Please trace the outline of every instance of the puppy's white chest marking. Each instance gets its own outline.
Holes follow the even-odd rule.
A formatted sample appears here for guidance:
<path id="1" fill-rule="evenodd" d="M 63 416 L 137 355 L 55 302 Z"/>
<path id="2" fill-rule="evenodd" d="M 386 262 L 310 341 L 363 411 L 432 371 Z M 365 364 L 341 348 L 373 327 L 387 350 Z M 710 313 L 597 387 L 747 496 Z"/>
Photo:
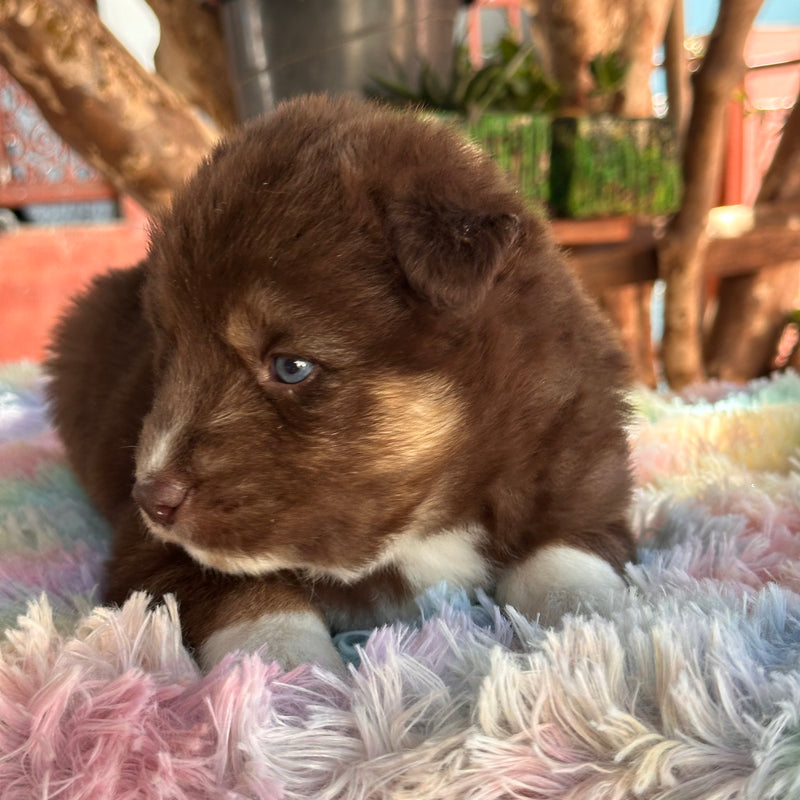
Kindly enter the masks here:
<path id="1" fill-rule="evenodd" d="M 566 613 L 573 611 L 596 611 L 604 613 L 612 607 L 615 596 L 625 589 L 624 581 L 608 562 L 594 554 L 564 545 L 555 545 L 542 548 L 520 563 L 506 570 L 498 582 L 495 599 L 502 605 L 508 604 L 527 617 L 534 618 L 538 616 L 543 625 L 554 625 Z"/>
<path id="2" fill-rule="evenodd" d="M 214 632 L 199 648 L 198 659 L 203 671 L 208 671 L 229 653 L 238 650 L 251 653 L 266 645 L 265 657 L 278 662 L 286 670 L 305 663 L 316 663 L 341 674 L 345 671 L 344 663 L 333 645 L 327 626 L 316 614 L 310 611 L 289 611 L 266 614 L 256 619 L 232 624 Z"/>
<path id="3" fill-rule="evenodd" d="M 469 592 L 477 588 L 489 588 L 493 577 L 488 564 L 480 552 L 480 544 L 486 532 L 481 525 L 469 525 L 424 536 L 408 531 L 399 535 L 385 551 L 373 567 L 394 567 L 406 581 L 411 595 L 404 601 L 396 602 L 387 598 L 381 599 L 362 609 L 335 607 L 326 608 L 325 613 L 332 626 L 339 630 L 366 628 L 402 620 L 410 620 L 418 615 L 419 609 L 413 598 L 429 588 L 443 582 L 455 588 L 461 588 Z"/>
<path id="4" fill-rule="evenodd" d="M 402 534 L 387 550 L 384 561 L 397 567 L 414 593 L 418 593 L 445 580 L 449 585 L 469 590 L 488 586 L 491 577 L 487 562 L 479 550 L 479 545 L 486 532 L 480 525 L 470 525 L 464 527 L 446 530 L 424 537 L 411 533 Z"/>

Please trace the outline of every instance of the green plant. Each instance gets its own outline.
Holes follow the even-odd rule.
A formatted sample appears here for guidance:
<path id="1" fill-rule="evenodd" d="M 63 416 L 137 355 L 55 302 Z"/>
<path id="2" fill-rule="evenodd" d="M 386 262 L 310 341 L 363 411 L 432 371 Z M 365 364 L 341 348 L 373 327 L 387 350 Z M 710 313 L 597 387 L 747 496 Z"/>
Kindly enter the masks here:
<path id="1" fill-rule="evenodd" d="M 526 113 L 553 113 L 558 110 L 561 93 L 560 86 L 546 73 L 532 44 L 518 42 L 509 36 L 504 36 L 483 66 L 477 69 L 472 66 L 467 49 L 463 44 L 455 48 L 452 70 L 444 82 L 428 64 L 421 68 L 416 87 L 401 68 L 395 65 L 395 78 L 373 76 L 374 87 L 367 87 L 368 93 L 393 103 L 417 105 L 429 110 L 456 112 L 474 123 L 487 111 Z M 610 110 L 614 99 L 623 87 L 629 64 L 618 51 L 594 56 L 589 67 L 595 86 L 592 94 L 604 109 Z"/>
<path id="2" fill-rule="evenodd" d="M 530 44 L 519 43 L 506 36 L 498 44 L 496 50 L 481 68 L 475 69 L 471 64 L 466 46 L 461 45 L 456 48 L 451 73 L 447 82 L 443 82 L 427 64 L 421 69 L 417 87 L 412 87 L 407 75 L 400 68 L 395 68 L 396 78 L 372 77 L 378 89 L 369 89 L 370 94 L 395 103 L 419 105 L 430 110 L 449 111 L 463 115 L 473 123 L 487 111 L 528 112 L 553 112 L 558 106 L 559 88 L 546 74 Z"/>
<path id="3" fill-rule="evenodd" d="M 628 70 L 629 64 L 617 50 L 609 53 L 596 55 L 589 63 L 589 68 L 595 84 L 593 96 L 601 100 L 604 108 L 609 111 L 615 95 L 622 90 Z"/>

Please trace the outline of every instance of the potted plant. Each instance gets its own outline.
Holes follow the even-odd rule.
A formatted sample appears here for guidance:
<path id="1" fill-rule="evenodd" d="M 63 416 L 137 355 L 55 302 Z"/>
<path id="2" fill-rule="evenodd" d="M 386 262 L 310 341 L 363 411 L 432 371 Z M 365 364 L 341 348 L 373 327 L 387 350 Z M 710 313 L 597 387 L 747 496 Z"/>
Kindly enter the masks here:
<path id="1" fill-rule="evenodd" d="M 615 98 L 624 81 L 627 65 L 614 53 L 595 57 L 589 64 L 595 85 L 593 105 L 601 110 L 595 113 L 578 113 L 554 118 L 552 123 L 550 187 L 549 202 L 554 215 L 564 217 L 582 218 L 625 214 L 659 215 L 676 210 L 681 200 L 682 178 L 676 135 L 668 120 L 653 118 L 625 118 L 610 112 Z"/>

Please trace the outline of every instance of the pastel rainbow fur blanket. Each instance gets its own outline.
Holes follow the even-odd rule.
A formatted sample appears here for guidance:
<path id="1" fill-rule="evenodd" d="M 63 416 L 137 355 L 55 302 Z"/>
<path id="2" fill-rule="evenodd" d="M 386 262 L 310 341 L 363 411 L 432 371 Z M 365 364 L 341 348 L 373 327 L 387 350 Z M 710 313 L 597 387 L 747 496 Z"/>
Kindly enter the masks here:
<path id="1" fill-rule="evenodd" d="M 342 638 L 340 647 L 361 659 L 344 680 L 309 666 L 284 674 L 264 655 L 233 654 L 204 677 L 180 643 L 176 606 L 172 602 L 150 613 L 144 596 L 134 596 L 121 610 L 99 607 L 96 590 L 109 533 L 72 478 L 43 406 L 41 374 L 30 364 L 0 368 L 0 615 L 4 632 L 0 646 L 0 798 L 86 800 L 238 798 L 496 800 L 514 798 L 617 800 L 798 800 L 800 792 L 800 377 L 788 374 L 741 388 L 712 384 L 682 398 L 635 391 L 636 422 L 631 431 L 638 486 L 631 518 L 640 539 L 640 563 L 627 571 L 631 587 L 608 618 L 572 616 L 553 630 L 496 607 L 485 597 L 475 604 L 444 586 L 420 599 L 420 621 Z"/>

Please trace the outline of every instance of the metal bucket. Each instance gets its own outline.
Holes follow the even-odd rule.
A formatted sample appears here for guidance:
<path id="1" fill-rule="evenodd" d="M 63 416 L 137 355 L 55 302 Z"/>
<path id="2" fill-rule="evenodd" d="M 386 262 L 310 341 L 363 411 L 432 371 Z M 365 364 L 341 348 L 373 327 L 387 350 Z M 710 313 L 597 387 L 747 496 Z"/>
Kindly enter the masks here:
<path id="1" fill-rule="evenodd" d="M 445 80 L 452 64 L 454 19 L 461 4 L 461 0 L 222 0 L 222 21 L 235 79 L 239 114 L 243 119 L 268 111 L 280 100 L 308 92 L 362 93 L 373 77 L 396 78 L 398 65 L 414 86 L 422 65 L 428 65 Z"/>

